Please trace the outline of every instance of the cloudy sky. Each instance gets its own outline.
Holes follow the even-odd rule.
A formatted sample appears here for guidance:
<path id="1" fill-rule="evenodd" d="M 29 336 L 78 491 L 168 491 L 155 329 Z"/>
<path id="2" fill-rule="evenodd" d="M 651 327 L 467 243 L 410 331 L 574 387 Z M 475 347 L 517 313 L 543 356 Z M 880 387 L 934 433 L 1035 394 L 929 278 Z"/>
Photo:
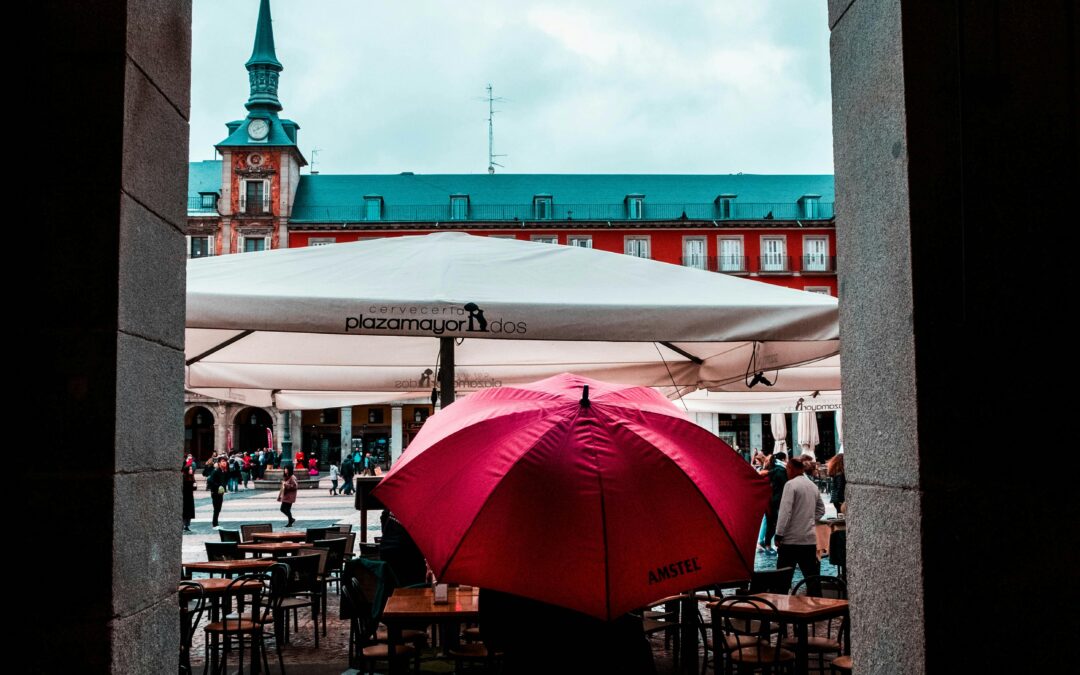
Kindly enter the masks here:
<path id="1" fill-rule="evenodd" d="M 279 93 L 285 116 L 300 123 L 300 146 L 309 162 L 316 147 L 316 169 L 324 173 L 483 173 L 487 166 L 486 83 L 504 100 L 496 105 L 495 145 L 507 173 L 832 173 L 831 105 L 825 0 L 598 0 L 578 1 L 272 0 L 277 55 L 284 65 Z M 194 0 L 191 159 L 212 159 L 214 145 L 226 136 L 225 121 L 244 117 L 248 88 L 244 64 L 251 52 L 259 0 Z"/>

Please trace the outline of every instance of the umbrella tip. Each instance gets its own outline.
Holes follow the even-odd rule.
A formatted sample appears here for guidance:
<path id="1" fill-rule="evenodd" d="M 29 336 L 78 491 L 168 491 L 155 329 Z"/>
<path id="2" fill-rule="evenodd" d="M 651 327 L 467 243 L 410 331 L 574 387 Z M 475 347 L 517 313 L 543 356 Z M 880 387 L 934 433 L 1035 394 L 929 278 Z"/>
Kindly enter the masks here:
<path id="1" fill-rule="evenodd" d="M 584 385 L 583 390 L 582 397 L 580 403 L 582 407 L 588 408 L 591 404 L 589 398 L 589 385 Z"/>

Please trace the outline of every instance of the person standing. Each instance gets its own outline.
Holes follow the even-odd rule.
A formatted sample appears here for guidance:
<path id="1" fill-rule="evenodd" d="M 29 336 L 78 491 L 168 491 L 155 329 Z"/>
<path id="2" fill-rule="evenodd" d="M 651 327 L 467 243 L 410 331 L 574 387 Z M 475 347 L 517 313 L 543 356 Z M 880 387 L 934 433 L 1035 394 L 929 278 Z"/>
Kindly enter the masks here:
<path id="1" fill-rule="evenodd" d="M 846 498 L 846 480 L 844 466 L 844 454 L 840 453 L 828 460 L 827 467 L 827 474 L 831 478 L 830 493 L 830 500 L 836 510 L 837 517 L 847 512 L 843 509 Z"/>
<path id="2" fill-rule="evenodd" d="M 329 476 L 331 483 L 330 495 L 339 495 L 338 487 L 339 477 L 339 470 L 337 466 L 334 462 L 331 462 L 329 469 Z"/>
<path id="3" fill-rule="evenodd" d="M 768 511 L 766 513 L 766 526 L 765 537 L 761 544 L 764 551 L 769 554 L 773 554 L 777 552 L 773 547 L 773 538 L 776 532 L 778 516 L 784 489 L 788 480 L 788 476 L 785 465 L 786 456 L 784 452 L 775 452 L 768 461 L 766 475 L 769 479 L 772 492 Z"/>
<path id="4" fill-rule="evenodd" d="M 788 479 L 784 487 L 776 525 L 776 541 L 778 549 L 777 569 L 797 565 L 805 578 L 820 576 L 820 562 L 817 557 L 816 522 L 825 515 L 825 508 L 819 489 L 805 474 L 805 465 L 800 457 L 793 457 L 788 462 L 786 468 Z M 813 583 L 808 583 L 808 591 L 812 595 L 819 591 Z"/>
<path id="5" fill-rule="evenodd" d="M 245 451 L 242 457 L 241 475 L 242 479 L 243 487 L 245 490 L 249 489 L 249 481 L 251 480 L 252 460 L 250 453 Z"/>
<path id="6" fill-rule="evenodd" d="M 211 496 L 213 508 L 212 528 L 218 529 L 219 514 L 222 508 L 224 496 L 228 480 L 228 474 L 229 472 L 228 463 L 225 457 L 221 456 L 218 461 L 217 467 L 213 469 L 207 479 L 207 488 Z"/>
<path id="7" fill-rule="evenodd" d="M 284 467 L 284 477 L 278 499 L 281 503 L 280 511 L 287 516 L 288 520 L 286 527 L 290 527 L 294 524 L 295 520 L 292 515 L 292 507 L 296 500 L 298 484 L 291 466 Z"/>
<path id="8" fill-rule="evenodd" d="M 189 461 L 183 470 L 183 482 L 182 486 L 183 494 L 183 503 L 182 516 L 184 525 L 183 532 L 191 532 L 190 527 L 190 523 L 195 517 L 195 507 L 194 494 L 197 488 L 197 485 L 194 474 L 194 467 Z"/>
<path id="9" fill-rule="evenodd" d="M 344 462 L 341 463 L 341 494 L 350 495 L 353 493 L 353 474 L 355 471 L 355 464 L 353 464 L 352 457 L 346 457 Z"/>

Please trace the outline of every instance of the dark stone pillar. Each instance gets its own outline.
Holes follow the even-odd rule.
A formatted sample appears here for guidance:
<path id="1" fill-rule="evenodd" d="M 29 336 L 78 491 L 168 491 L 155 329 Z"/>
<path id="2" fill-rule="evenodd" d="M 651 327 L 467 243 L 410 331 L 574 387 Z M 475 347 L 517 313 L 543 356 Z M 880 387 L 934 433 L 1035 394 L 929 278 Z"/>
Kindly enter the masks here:
<path id="1" fill-rule="evenodd" d="M 841 319 L 849 510 L 849 549 L 853 658 L 859 673 L 981 672 L 1062 670 L 1070 653 L 1062 641 L 1075 620 L 1054 621 L 1044 612 L 1076 587 L 1077 550 L 1068 503 L 1075 455 L 1055 424 L 1056 414 L 1070 404 L 1043 397 L 1063 375 L 1075 338 L 1060 339 L 1062 315 L 1076 305 L 1067 271 L 1075 265 L 1061 225 L 1077 223 L 1077 20 L 1075 2 L 859 0 L 830 0 L 830 12 Z M 1039 636 L 1029 648 L 1021 636 L 1030 629 Z"/>
<path id="2" fill-rule="evenodd" d="M 67 1 L 46 2 L 36 25 L 44 29 L 33 55 L 18 67 L 31 69 L 27 87 L 18 94 L 30 130 L 8 128 L 27 147 L 28 164 L 12 168 L 33 178 L 31 196 L 19 195 L 35 208 L 30 252 L 44 258 L 46 270 L 18 340 L 29 342 L 29 352 L 14 365 L 33 364 L 26 418 L 35 434 L 25 465 L 29 517 L 11 524 L 34 524 L 23 541 L 43 544 L 17 573 L 36 589 L 29 622 L 36 646 L 25 651 L 32 670 L 133 673 L 175 673 L 179 630 L 176 590 L 181 558 L 180 473 L 183 446 L 184 236 L 187 178 L 191 3 L 156 0 Z"/>

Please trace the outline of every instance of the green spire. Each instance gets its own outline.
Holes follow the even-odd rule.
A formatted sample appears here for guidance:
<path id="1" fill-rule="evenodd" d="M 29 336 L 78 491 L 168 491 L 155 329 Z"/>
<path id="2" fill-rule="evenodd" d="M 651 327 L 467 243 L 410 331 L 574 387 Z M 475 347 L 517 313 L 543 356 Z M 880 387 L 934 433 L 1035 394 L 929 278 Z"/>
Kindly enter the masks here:
<path id="1" fill-rule="evenodd" d="M 276 112 L 281 110 L 282 106 L 277 97 L 278 80 L 279 74 L 283 67 L 276 57 L 269 0 L 261 0 L 253 53 L 245 65 L 249 73 L 250 97 L 245 106 L 250 111 L 261 110 Z"/>

